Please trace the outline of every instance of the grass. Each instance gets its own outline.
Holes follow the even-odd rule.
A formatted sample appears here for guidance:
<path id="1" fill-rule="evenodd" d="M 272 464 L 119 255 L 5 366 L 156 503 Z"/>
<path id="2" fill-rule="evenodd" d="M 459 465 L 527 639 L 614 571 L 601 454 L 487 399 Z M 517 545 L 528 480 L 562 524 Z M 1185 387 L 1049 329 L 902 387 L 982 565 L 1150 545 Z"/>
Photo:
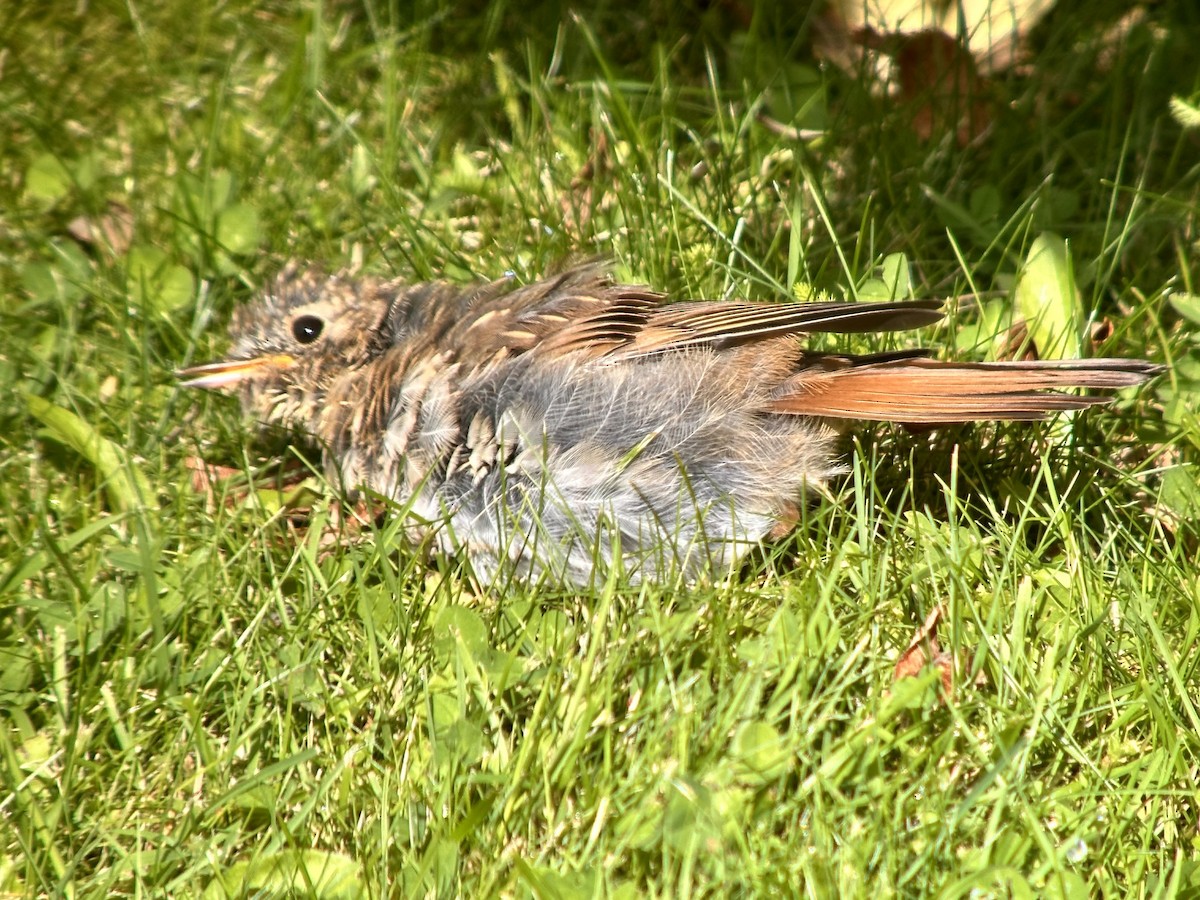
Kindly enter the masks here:
<path id="1" fill-rule="evenodd" d="M 0 406 L 0 892 L 14 896 L 830 896 L 1198 896 L 1200 889 L 1196 788 L 1200 778 L 1200 574 L 1197 570 L 1199 333 L 1196 139 L 1167 116 L 1169 97 L 1194 98 L 1195 13 L 1187 3 L 1153 5 L 1140 23 L 1114 33 L 1115 13 L 1061 4 L 1036 31 L 1033 63 L 992 83 L 992 133 L 962 149 L 949 132 L 918 140 L 911 110 L 810 59 L 808 19 L 765 4 L 746 25 L 725 6 L 632 12 L 611 4 L 576 18 L 557 4 L 234 3 L 23 5 L 0 25 L 0 98 L 10 137 L 0 148 L 0 280 L 4 294 Z M 538 276 L 573 254 L 609 254 L 620 273 L 684 295 L 780 298 L 794 289 L 866 296 L 903 279 L 917 296 L 980 295 L 925 340 L 971 358 L 996 353 L 1012 315 L 1014 284 L 1035 240 L 1064 235 L 1082 308 L 1112 323 L 1091 351 L 1166 360 L 1173 373 L 1103 411 L 1038 427 L 984 426 L 917 435 L 867 428 L 847 442 L 848 476 L 806 510 L 795 536 L 731 583 L 684 590 L 611 584 L 588 596 L 531 587 L 476 593 L 455 563 L 405 552 L 397 520 L 353 530 L 330 488 L 314 478 L 290 496 L 274 461 L 292 454 L 274 437 L 255 438 L 229 402 L 178 390 L 171 371 L 221 352 L 226 315 L 290 257 L 423 277 Z M 940 605 L 939 643 L 955 660 L 949 697 L 935 668 L 896 682 L 892 671 L 922 620 Z M 765 126 L 757 113 L 825 135 L 804 145 Z M 197 459 L 240 473 L 208 486 L 193 483 Z M 98 236 L 73 239 L 81 215 Z"/>

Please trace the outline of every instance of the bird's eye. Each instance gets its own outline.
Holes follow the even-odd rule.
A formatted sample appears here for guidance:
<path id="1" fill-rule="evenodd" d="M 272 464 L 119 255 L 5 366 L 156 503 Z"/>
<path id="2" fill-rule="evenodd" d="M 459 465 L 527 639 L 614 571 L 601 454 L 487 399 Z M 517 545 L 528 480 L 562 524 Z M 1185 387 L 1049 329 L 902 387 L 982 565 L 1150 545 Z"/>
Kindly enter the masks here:
<path id="1" fill-rule="evenodd" d="M 292 325 L 293 337 L 301 344 L 311 344 L 319 338 L 324 328 L 324 323 L 322 319 L 313 315 L 304 315 L 297 318 Z"/>

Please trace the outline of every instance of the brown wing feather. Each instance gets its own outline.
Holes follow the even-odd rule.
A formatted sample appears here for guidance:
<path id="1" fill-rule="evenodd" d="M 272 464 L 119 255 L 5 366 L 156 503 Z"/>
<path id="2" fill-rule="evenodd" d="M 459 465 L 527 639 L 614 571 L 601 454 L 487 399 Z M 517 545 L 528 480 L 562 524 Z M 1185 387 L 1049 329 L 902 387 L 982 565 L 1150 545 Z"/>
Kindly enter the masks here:
<path id="1" fill-rule="evenodd" d="M 641 286 L 611 284 L 601 267 L 589 265 L 542 283 L 520 288 L 483 307 L 473 310 L 482 325 L 470 327 L 476 340 L 483 338 L 481 330 L 495 331 L 502 323 L 510 334 L 501 338 L 526 350 L 536 346 L 539 353 L 554 354 L 582 351 L 594 357 L 603 356 L 612 360 L 644 356 L 704 346 L 720 348 L 791 334 L 810 332 L 858 333 L 907 329 L 930 324 L 943 318 L 940 301 L 869 303 L 765 303 L 718 301 L 700 301 L 666 304 L 662 295 Z M 504 316 L 496 316 L 502 306 Z"/>
<path id="2" fill-rule="evenodd" d="M 1135 385 L 1162 371 L 1163 367 L 1139 360 L 1077 360 L 999 363 L 959 363 L 922 359 L 911 359 L 864 363 L 845 358 L 821 360 L 818 366 L 804 369 L 781 385 L 770 408 L 775 412 L 814 416 L 914 423 L 955 423 L 982 420 L 1031 420 L 1043 418 L 1049 412 L 1084 408 L 1109 399 L 1060 393 L 1069 388 L 1115 389 Z"/>
<path id="3" fill-rule="evenodd" d="M 628 342 L 609 350 L 609 357 L 624 358 L 649 355 L 703 346 L 723 348 L 749 342 L 798 333 L 860 333 L 902 330 L 934 323 L 943 318 L 940 301 L 914 301 L 877 303 L 805 303 L 695 302 L 675 304 L 657 309 L 644 326 Z"/>
<path id="4" fill-rule="evenodd" d="M 540 353 L 555 354 L 586 348 L 598 354 L 627 341 L 644 326 L 651 312 L 662 304 L 663 296 L 643 287 L 613 285 L 603 265 L 592 263 L 567 271 L 558 277 L 513 289 L 505 282 L 497 282 L 482 289 L 466 306 L 452 336 L 464 347 L 469 347 L 476 358 L 488 358 L 497 352 L 519 353 L 535 349 Z"/>

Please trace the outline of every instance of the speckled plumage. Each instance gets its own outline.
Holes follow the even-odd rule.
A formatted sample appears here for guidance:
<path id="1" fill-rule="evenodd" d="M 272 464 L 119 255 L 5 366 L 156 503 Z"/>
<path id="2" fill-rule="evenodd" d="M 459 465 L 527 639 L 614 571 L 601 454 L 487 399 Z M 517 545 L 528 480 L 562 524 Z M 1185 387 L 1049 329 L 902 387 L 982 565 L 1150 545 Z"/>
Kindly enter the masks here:
<path id="1" fill-rule="evenodd" d="M 619 563 L 633 578 L 694 577 L 726 571 L 766 536 L 789 527 L 807 490 L 822 487 L 839 469 L 834 450 L 838 420 L 867 419 L 938 423 L 990 418 L 1029 419 L 1103 400 L 1045 390 L 1070 386 L 1113 388 L 1137 384 L 1158 368 L 1136 360 L 977 364 L 940 363 L 907 353 L 853 358 L 805 353 L 796 335 L 802 332 L 892 330 L 928 324 L 942 317 L 935 302 L 856 304 L 668 303 L 647 288 L 612 284 L 602 268 L 590 264 L 523 288 L 504 280 L 472 291 L 440 283 L 414 284 L 289 270 L 234 319 L 228 360 L 186 371 L 194 386 L 236 390 L 248 414 L 262 421 L 300 427 L 320 442 L 328 472 L 350 490 L 364 487 L 408 506 L 418 529 L 433 528 L 444 552 L 468 551 L 477 574 L 486 579 L 500 566 L 582 585 L 594 577 L 595 562 Z"/>

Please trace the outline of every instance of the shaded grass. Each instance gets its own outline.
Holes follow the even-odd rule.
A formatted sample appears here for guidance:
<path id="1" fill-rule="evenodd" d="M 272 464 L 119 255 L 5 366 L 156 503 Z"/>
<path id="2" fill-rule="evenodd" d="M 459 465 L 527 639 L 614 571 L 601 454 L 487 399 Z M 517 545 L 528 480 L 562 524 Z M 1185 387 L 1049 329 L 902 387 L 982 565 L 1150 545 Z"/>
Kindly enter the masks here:
<path id="1" fill-rule="evenodd" d="M 1163 117 L 1167 95 L 1183 92 L 1189 10 L 1163 5 L 1113 49 L 1065 10 L 1047 24 L 1033 73 L 1007 80 L 993 136 L 976 147 L 917 142 L 899 109 L 834 73 L 803 65 L 807 21 L 767 7 L 748 28 L 693 9 L 635 15 L 614 7 L 574 20 L 554 3 L 453 18 L 437 5 L 309 4 L 160 7 L 24 8 L 5 23 L 0 103 L 17 127 L 1 153 L 0 281 L 7 297 L 0 374 L 5 381 L 0 532 L 0 885 L 14 894 L 239 894 L 253 889 L 482 896 L 1011 893 L 1170 896 L 1195 885 L 1199 588 L 1196 569 L 1196 336 L 1165 301 L 1170 291 L 1195 290 L 1196 142 Z M 1175 374 L 1067 427 L 978 427 L 917 436 L 881 429 L 848 443 L 850 471 L 833 495 L 809 506 L 795 536 L 731 584 L 687 590 L 609 585 L 590 596 L 523 588 L 477 595 L 454 562 L 407 551 L 395 519 L 353 532 L 328 488 L 316 482 L 303 519 L 288 510 L 273 474 L 280 436 L 254 441 L 227 401 L 178 392 L 170 371 L 220 351 L 226 312 L 291 256 L 425 277 L 544 273 L 572 253 L 611 255 L 620 274 L 692 296 L 783 297 L 796 280 L 843 296 L 864 289 L 889 254 L 905 253 L 919 295 L 1004 294 L 1035 236 L 1051 228 L 1069 237 L 1085 306 L 1113 319 L 1112 334 L 1095 350 L 1173 361 Z M 946 609 L 939 639 L 957 661 L 955 695 L 942 703 L 936 671 L 893 685 L 891 669 L 916 627 L 937 604 Z M 81 246 L 66 233 L 77 214 L 101 221 L 115 199 L 133 214 L 129 247 Z M 51 428 L 25 395 L 45 399 L 111 443 L 105 471 Z M 970 306 L 924 339 L 975 357 L 997 349 Z M 245 470 L 258 490 L 193 488 L 189 456 Z M 811 146 L 783 140 L 756 119 L 763 106 L 795 126 L 829 129 Z M 140 479 L 153 487 L 147 502 L 113 502 Z"/>

